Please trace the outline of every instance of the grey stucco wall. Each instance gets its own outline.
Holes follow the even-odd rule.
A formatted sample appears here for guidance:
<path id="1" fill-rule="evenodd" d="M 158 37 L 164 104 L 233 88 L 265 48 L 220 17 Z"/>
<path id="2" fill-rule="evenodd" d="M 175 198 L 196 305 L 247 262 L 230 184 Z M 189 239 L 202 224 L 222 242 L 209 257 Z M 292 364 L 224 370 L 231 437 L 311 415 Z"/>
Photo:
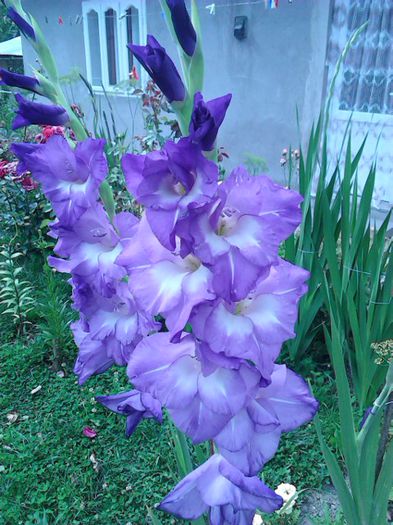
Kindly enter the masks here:
<path id="1" fill-rule="evenodd" d="M 277 10 L 265 9 L 263 3 L 250 3 L 245 0 L 221 0 L 216 3 L 216 15 L 211 15 L 205 7 L 209 2 L 199 0 L 206 67 L 205 98 L 209 99 L 230 92 L 234 95 L 218 141 L 230 154 L 228 168 L 243 161 L 247 152 L 265 158 L 272 176 L 278 180 L 281 176 L 279 161 L 282 148 L 290 145 L 297 146 L 300 139 L 306 139 L 313 119 L 317 117 L 323 94 L 325 66 L 325 53 L 329 18 L 330 0 L 295 0 L 291 3 L 283 0 Z M 57 58 L 61 72 L 65 74 L 75 66 L 85 73 L 85 61 L 82 24 L 70 25 L 70 21 L 81 13 L 81 0 L 25 0 L 24 5 L 38 18 Z M 158 0 L 147 0 L 147 32 L 154 34 L 171 55 L 175 57 L 175 48 L 165 26 Z M 132 129 L 127 100 L 118 96 L 115 101 L 116 116 L 120 128 Z M 245 14 L 248 18 L 248 37 L 240 42 L 233 35 L 234 17 Z M 141 120 L 137 102 L 133 101 L 136 133 L 140 131 Z M 88 99 L 83 91 L 74 95 L 88 109 Z M 32 53 L 25 47 L 25 66 L 34 61 Z M 302 137 L 299 137 L 296 118 L 296 106 L 299 112 Z M 60 14 L 64 17 L 64 25 L 59 25 L 55 22 Z"/>

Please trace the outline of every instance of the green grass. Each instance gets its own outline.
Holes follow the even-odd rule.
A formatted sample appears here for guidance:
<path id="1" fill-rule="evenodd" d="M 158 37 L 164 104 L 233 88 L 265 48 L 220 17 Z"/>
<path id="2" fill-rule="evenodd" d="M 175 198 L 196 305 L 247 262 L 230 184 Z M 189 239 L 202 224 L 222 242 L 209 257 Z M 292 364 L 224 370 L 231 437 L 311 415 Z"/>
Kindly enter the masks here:
<path id="1" fill-rule="evenodd" d="M 167 428 L 150 421 L 144 421 L 128 441 L 124 435 L 125 419 L 109 412 L 94 401 L 94 395 L 121 391 L 126 385 L 123 369 L 93 379 L 83 388 L 78 386 L 69 366 L 66 367 L 66 378 L 58 377 L 46 364 L 44 351 L 33 342 L 27 345 L 19 343 L 5 344 L 1 347 L 0 396 L 0 464 L 5 468 L 0 474 L 0 525 L 24 524 L 37 511 L 47 511 L 49 523 L 72 524 L 146 524 L 147 507 L 158 503 L 176 481 L 175 462 Z M 82 435 L 84 426 L 93 426 L 99 433 L 93 441 Z M 19 419 L 14 423 L 8 424 L 6 415 L 13 411 L 17 412 Z M 96 472 L 89 458 L 94 453 L 100 468 Z M 39 385 L 43 387 L 34 396 L 29 392 Z"/>
<path id="2" fill-rule="evenodd" d="M 118 392 L 128 387 L 123 369 L 114 369 L 103 375 L 93 378 L 82 388 L 77 385 L 72 369 L 75 349 L 71 346 L 64 357 L 66 377 L 60 378 L 50 367 L 38 337 L 30 341 L 4 343 L 0 349 L 1 360 L 0 377 L 0 463 L 4 468 L 0 475 L 0 525 L 28 524 L 36 513 L 46 514 L 48 523 L 109 525 L 148 524 L 147 507 L 153 508 L 177 481 L 175 458 L 167 424 L 161 426 L 150 420 L 142 423 L 128 441 L 124 435 L 125 419 L 109 412 L 94 401 L 94 395 Z M 293 483 L 300 489 L 318 489 L 327 481 L 327 472 L 322 460 L 313 424 L 283 437 L 278 454 L 264 469 L 264 480 L 274 488 L 281 482 Z M 322 416 L 329 433 L 333 436 L 337 418 L 332 407 L 332 386 L 327 374 L 312 372 L 312 380 L 322 405 Z M 83 436 L 84 426 L 94 427 L 99 433 L 93 441 Z M 9 424 L 6 415 L 14 411 L 19 415 L 16 422 Z M 96 472 L 90 459 L 93 453 L 100 466 Z M 277 517 L 269 519 L 269 523 L 284 523 Z M 29 392 L 39 385 L 43 387 L 34 395 Z M 173 519 L 164 517 L 164 523 L 176 523 Z M 290 518 L 285 517 L 285 524 L 291 524 Z"/>

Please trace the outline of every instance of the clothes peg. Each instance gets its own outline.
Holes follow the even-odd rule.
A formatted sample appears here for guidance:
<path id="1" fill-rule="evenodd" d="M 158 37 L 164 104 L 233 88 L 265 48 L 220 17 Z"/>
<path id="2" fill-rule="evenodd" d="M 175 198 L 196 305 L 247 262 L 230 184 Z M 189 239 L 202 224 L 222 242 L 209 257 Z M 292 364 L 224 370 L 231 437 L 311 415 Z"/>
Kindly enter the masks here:
<path id="1" fill-rule="evenodd" d="M 216 10 L 216 6 L 215 3 L 211 3 L 213 4 L 206 5 L 205 8 L 209 10 L 209 14 L 211 15 L 215 15 Z"/>

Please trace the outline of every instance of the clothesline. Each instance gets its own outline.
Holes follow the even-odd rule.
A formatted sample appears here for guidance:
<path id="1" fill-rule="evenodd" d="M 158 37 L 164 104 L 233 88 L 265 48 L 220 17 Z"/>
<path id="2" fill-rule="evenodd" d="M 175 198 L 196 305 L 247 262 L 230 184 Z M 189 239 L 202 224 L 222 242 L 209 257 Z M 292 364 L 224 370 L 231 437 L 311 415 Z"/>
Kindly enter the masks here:
<path id="1" fill-rule="evenodd" d="M 238 0 L 240 1 L 222 3 L 216 2 L 210 2 L 207 0 L 206 6 L 202 6 L 212 15 L 216 15 L 216 9 L 226 8 L 240 6 L 249 6 L 260 5 L 265 6 L 265 9 L 277 9 L 280 5 L 280 0 Z M 67 18 L 68 25 L 77 25 L 82 23 L 84 16 L 82 13 L 75 16 L 71 16 Z M 110 14 L 106 16 L 109 18 L 136 18 L 140 17 L 138 13 L 129 13 L 123 12 L 119 16 Z M 66 25 L 66 17 L 60 15 L 54 17 L 54 23 L 61 25 Z M 159 14 L 163 16 L 163 10 L 155 10 L 146 12 L 147 16 L 155 15 Z M 48 16 L 44 15 L 44 20 L 46 24 L 53 23 Z M 281 5 L 285 1 L 289 4 L 293 4 L 294 0 L 281 0 Z M 95 11 L 93 7 L 91 11 Z"/>

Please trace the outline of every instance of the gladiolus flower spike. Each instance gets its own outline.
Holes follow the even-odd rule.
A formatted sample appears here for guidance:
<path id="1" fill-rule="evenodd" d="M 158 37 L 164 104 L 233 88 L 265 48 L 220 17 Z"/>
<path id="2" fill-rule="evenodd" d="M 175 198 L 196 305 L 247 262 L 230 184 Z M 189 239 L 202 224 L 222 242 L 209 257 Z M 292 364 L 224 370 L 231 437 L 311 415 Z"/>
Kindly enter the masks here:
<path id="1" fill-rule="evenodd" d="M 207 514 L 212 525 L 252 525 L 257 509 L 269 513 L 281 507 L 283 499 L 259 480 L 259 473 L 276 452 L 282 435 L 310 421 L 319 407 L 304 380 L 277 360 L 283 343 L 294 335 L 298 304 L 307 289 L 308 272 L 279 258 L 279 245 L 294 232 L 301 220 L 300 195 L 273 182 L 266 175 L 252 176 L 242 167 L 237 168 L 220 185 L 218 165 L 203 154 L 213 148 L 230 99 L 229 95 L 205 103 L 200 93 L 196 94 L 189 135 L 145 155 L 127 154 L 121 160 L 128 190 L 144 209 L 140 218 L 127 211 L 118 213 L 110 220 L 101 201 L 99 189 L 109 173 L 102 140 L 88 138 L 73 148 L 61 134 L 54 134 L 41 144 L 15 144 L 13 148 L 22 170 L 29 171 L 51 203 L 57 219 L 50 225 L 50 235 L 56 240 L 55 255 L 48 260 L 57 270 L 71 275 L 74 308 L 80 313 L 72 328 L 79 351 L 74 370 L 81 384 L 115 365 L 125 367 L 132 390 L 97 397 L 97 401 L 110 410 L 126 417 L 126 436 L 130 436 L 144 418 L 161 421 L 164 408 L 176 426 L 195 443 L 213 440 L 215 454 L 183 479 L 162 501 L 158 508 L 188 521 Z M 149 36 L 147 46 L 129 46 L 171 102 L 185 99 L 185 88 L 172 61 L 154 38 Z M 28 102 L 18 95 L 19 110 L 14 127 L 32 123 L 63 126 L 67 118 L 64 108 Z M 175 18 L 184 17 L 183 2 L 168 2 Z M 183 42 L 185 52 L 192 51 L 192 39 Z M 95 430 L 85 429 L 84 434 L 91 438 Z M 157 320 L 164 319 L 166 332 Z"/>

